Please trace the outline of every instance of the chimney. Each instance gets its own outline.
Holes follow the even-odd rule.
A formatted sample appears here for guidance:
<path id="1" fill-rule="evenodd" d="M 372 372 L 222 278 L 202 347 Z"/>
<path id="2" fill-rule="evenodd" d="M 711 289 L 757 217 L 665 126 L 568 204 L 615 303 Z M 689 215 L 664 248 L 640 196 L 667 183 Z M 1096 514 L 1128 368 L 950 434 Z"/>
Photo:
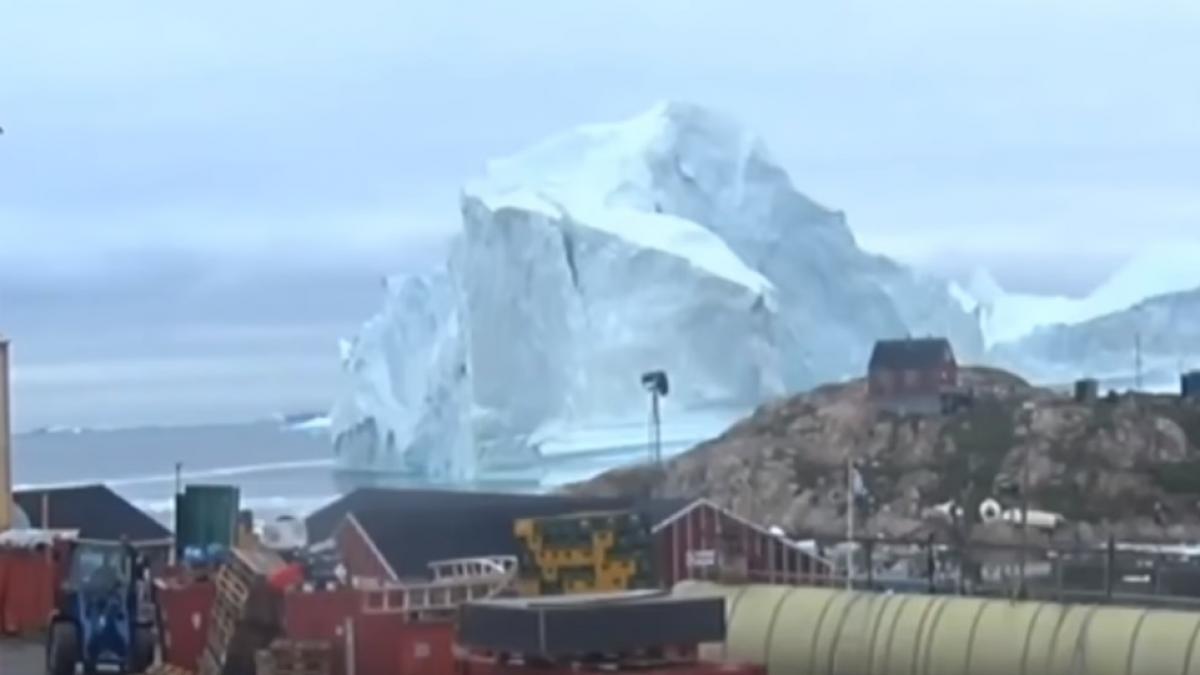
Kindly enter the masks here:
<path id="1" fill-rule="evenodd" d="M 13 523 L 13 503 L 11 465 L 10 375 L 9 370 L 9 342 L 0 334 L 0 532 L 10 529 Z"/>

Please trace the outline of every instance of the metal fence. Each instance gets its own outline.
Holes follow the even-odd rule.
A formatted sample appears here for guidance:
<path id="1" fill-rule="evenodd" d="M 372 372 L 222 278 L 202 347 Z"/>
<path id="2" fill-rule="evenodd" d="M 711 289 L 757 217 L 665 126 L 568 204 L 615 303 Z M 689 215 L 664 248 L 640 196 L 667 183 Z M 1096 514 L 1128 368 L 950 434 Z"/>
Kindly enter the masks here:
<path id="1" fill-rule="evenodd" d="M 974 544 L 964 547 L 938 542 L 889 539 L 857 539 L 851 544 L 844 540 L 812 540 L 813 551 L 835 562 L 834 572 L 816 579 L 812 574 L 791 575 L 778 571 L 754 574 L 746 581 L 811 585 L 835 585 L 862 590 L 969 595 L 1024 599 L 1200 608 L 1200 547 L 1193 552 L 1174 547 L 1145 545 L 1136 547 L 1110 540 L 1100 547 L 1022 547 L 1018 545 Z"/>

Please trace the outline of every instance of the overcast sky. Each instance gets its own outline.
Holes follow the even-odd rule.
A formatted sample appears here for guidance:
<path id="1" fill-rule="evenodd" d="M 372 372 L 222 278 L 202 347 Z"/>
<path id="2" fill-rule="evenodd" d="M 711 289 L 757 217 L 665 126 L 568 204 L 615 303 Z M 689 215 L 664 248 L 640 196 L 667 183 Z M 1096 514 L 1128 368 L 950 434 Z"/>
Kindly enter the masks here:
<path id="1" fill-rule="evenodd" d="M 444 236 L 457 225 L 457 190 L 486 160 L 578 123 L 626 118 L 667 97 L 724 109 L 760 132 L 803 192 L 846 214 L 864 246 L 950 276 L 984 265 L 1014 289 L 1083 293 L 1141 245 L 1200 238 L 1200 4 L 1194 0 L 1130 2 L 1028 0 L 896 2 L 712 2 L 685 0 L 407 3 L 403 1 L 158 3 L 154 1 L 8 1 L 0 14 L 0 300 L 0 329 L 17 339 L 17 418 L 19 426 L 225 419 L 327 405 L 336 383 L 336 341 L 375 307 L 380 274 L 436 265 Z"/>

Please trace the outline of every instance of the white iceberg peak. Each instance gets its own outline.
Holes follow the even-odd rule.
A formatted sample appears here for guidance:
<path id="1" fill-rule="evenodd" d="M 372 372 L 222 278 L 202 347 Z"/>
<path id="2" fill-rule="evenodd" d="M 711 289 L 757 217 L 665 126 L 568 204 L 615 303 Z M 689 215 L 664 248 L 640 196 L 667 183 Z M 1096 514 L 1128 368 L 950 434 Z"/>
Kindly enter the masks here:
<path id="1" fill-rule="evenodd" d="M 356 468 L 462 475 L 461 467 L 502 468 L 536 463 L 540 440 L 558 448 L 538 431 L 557 428 L 560 438 L 591 439 L 588 429 L 639 428 L 645 424 L 646 396 L 638 378 L 645 371 L 663 369 L 671 379 L 667 419 L 736 418 L 766 400 L 850 373 L 862 373 L 875 339 L 913 334 L 947 335 L 968 360 L 982 348 L 977 324 L 954 302 L 946 283 L 920 277 L 881 257 L 866 254 L 857 247 L 843 217 L 799 193 L 756 136 L 726 116 L 695 105 L 667 101 L 621 123 L 584 125 L 487 164 L 484 175 L 463 187 L 463 232 L 446 279 L 429 287 L 390 284 L 386 309 L 365 325 L 346 362 L 347 392 L 339 399 L 332 430 L 345 462 Z"/>

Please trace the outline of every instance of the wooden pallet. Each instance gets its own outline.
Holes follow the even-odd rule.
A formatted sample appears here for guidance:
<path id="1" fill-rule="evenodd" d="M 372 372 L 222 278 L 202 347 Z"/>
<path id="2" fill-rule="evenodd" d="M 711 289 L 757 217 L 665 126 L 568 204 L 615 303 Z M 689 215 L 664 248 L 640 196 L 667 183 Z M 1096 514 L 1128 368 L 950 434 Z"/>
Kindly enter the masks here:
<path id="1" fill-rule="evenodd" d="M 254 579 L 246 579 L 244 575 L 235 572 L 233 566 L 226 566 L 217 574 L 217 586 L 218 596 L 235 606 L 242 606 L 249 599 L 251 586 L 255 583 Z"/>
<path id="2" fill-rule="evenodd" d="M 236 627 L 236 622 L 222 613 L 214 612 L 210 619 L 206 644 L 209 650 L 219 657 L 223 658 L 233 637 Z"/>
<path id="3" fill-rule="evenodd" d="M 332 669 L 332 645 L 326 641 L 306 641 L 276 640 L 268 649 L 259 651 L 256 656 L 257 675 L 329 675 Z"/>

